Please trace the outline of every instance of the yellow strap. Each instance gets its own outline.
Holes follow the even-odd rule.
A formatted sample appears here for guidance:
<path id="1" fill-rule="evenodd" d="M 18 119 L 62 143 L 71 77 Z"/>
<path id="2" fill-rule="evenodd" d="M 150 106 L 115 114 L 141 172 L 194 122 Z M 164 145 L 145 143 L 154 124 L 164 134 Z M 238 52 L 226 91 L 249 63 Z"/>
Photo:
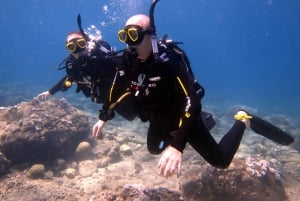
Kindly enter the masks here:
<path id="1" fill-rule="evenodd" d="M 111 104 L 110 103 L 109 109 L 111 110 L 112 109 L 120 102 L 127 96 L 131 94 L 131 92 L 127 92 L 125 93 L 115 102 Z"/>
<path id="2" fill-rule="evenodd" d="M 114 86 L 114 84 L 112 84 L 112 86 L 110 90 L 109 97 L 109 102 L 113 101 L 112 100 L 112 94 Z"/>
<path id="3" fill-rule="evenodd" d="M 178 77 L 176 77 L 180 85 L 183 90 L 184 93 L 187 98 L 188 96 L 188 94 L 180 78 Z M 191 114 L 188 112 L 186 112 L 185 115 L 186 118 L 189 118 Z M 179 125 L 180 128 L 182 125 L 182 118 L 180 118 Z"/>
<path id="4" fill-rule="evenodd" d="M 112 85 L 110 89 L 109 96 L 109 102 L 113 101 L 112 100 L 112 93 L 114 88 L 118 73 L 119 73 L 119 70 L 117 69 L 114 79 Z"/>
<path id="5" fill-rule="evenodd" d="M 178 127 L 180 128 L 182 125 L 182 118 L 180 118 Z"/>
<path id="6" fill-rule="evenodd" d="M 179 77 L 176 77 L 182 88 L 186 96 L 188 96 L 188 94 L 182 82 Z"/>

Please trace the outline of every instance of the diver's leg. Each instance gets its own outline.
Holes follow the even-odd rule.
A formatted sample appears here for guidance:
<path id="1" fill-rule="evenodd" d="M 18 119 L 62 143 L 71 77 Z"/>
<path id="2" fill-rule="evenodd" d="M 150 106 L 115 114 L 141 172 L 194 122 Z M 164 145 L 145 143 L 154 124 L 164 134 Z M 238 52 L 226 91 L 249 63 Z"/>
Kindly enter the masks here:
<path id="1" fill-rule="evenodd" d="M 208 130 L 204 125 L 202 120 L 199 116 L 193 124 L 188 142 L 189 142 L 194 149 L 208 162 L 214 166 L 220 168 L 226 168 L 230 163 L 239 146 L 241 140 L 245 129 L 246 128 L 244 123 L 240 121 L 236 121 L 233 126 L 229 131 L 222 139 L 219 144 L 217 143 Z"/>

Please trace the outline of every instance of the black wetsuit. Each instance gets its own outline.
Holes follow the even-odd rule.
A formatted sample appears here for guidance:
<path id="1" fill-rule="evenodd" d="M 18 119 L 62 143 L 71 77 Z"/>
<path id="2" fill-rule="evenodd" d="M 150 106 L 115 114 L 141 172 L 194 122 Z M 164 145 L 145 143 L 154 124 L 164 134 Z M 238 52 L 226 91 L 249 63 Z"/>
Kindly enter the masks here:
<path id="1" fill-rule="evenodd" d="M 82 54 L 77 60 L 74 56 L 70 55 L 68 59 L 66 60 L 65 65 L 67 75 L 66 75 L 56 84 L 52 88 L 48 90 L 52 95 L 59 91 L 65 91 L 71 87 L 71 85 L 67 85 L 66 82 L 72 83 L 76 83 L 77 87 L 76 92 L 82 92 L 86 97 L 90 97 L 92 101 L 101 104 L 106 100 L 107 91 L 110 88 L 115 76 L 116 76 L 118 65 L 119 67 L 122 59 L 121 57 L 116 57 L 106 58 L 107 55 L 111 54 L 110 49 L 110 45 L 104 41 L 99 41 L 93 49 L 89 54 Z M 127 107 L 118 107 L 117 112 L 122 116 L 128 120 L 133 120 L 136 116 L 136 111 L 132 108 L 128 106 L 130 104 L 128 100 Z"/>
<path id="2" fill-rule="evenodd" d="M 219 144 L 214 139 L 204 124 L 201 115 L 201 95 L 197 94 L 198 87 L 194 84 L 194 78 L 189 67 L 189 63 L 187 58 L 182 50 L 173 45 L 173 46 L 165 48 L 160 48 L 160 52 L 161 60 L 157 62 L 153 58 L 153 56 L 142 62 L 129 56 L 124 55 L 124 67 L 125 75 L 116 77 L 122 81 L 116 82 L 113 88 L 124 87 L 124 76 L 127 81 L 128 90 L 123 93 L 126 94 L 122 98 L 112 97 L 103 105 L 103 109 L 98 118 L 105 121 L 112 118 L 112 109 L 116 102 L 125 97 L 134 97 L 138 110 L 139 116 L 142 121 L 149 121 L 150 123 L 147 135 L 147 144 L 149 152 L 153 154 L 159 154 L 169 145 L 182 152 L 187 142 L 202 156 L 211 164 L 220 168 L 224 168 L 229 165 L 239 145 L 245 129 L 245 125 L 241 121 L 236 121 L 232 128 L 223 138 Z"/>

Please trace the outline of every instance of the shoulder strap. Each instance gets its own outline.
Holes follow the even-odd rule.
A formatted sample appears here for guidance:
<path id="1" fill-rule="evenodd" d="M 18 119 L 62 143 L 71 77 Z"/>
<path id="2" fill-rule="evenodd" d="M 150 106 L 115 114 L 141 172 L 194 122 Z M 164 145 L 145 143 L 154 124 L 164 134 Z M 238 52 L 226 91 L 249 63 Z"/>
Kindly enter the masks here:
<path id="1" fill-rule="evenodd" d="M 159 42 L 160 49 L 161 51 L 161 55 L 165 53 L 167 54 L 171 52 L 175 53 L 175 54 L 180 56 L 182 60 L 186 65 L 190 74 L 192 75 L 195 80 L 195 77 L 191 68 L 189 59 L 188 58 L 186 54 L 183 49 L 182 49 L 177 45 L 179 44 L 183 44 L 183 42 L 175 42 L 172 40 L 167 40 L 168 35 L 166 33 Z"/>
<path id="2" fill-rule="evenodd" d="M 168 54 L 172 53 L 173 52 L 181 57 L 182 62 L 184 62 L 188 72 L 192 77 L 193 79 L 193 84 L 195 88 L 197 93 L 201 98 L 205 95 L 205 91 L 203 87 L 199 84 L 195 77 L 191 67 L 190 62 L 186 54 L 178 45 L 179 44 L 184 44 L 181 42 L 175 42 L 171 40 L 167 40 L 168 35 L 166 33 L 159 42 L 159 45 L 161 53 L 160 53 L 162 61 L 168 61 Z"/>

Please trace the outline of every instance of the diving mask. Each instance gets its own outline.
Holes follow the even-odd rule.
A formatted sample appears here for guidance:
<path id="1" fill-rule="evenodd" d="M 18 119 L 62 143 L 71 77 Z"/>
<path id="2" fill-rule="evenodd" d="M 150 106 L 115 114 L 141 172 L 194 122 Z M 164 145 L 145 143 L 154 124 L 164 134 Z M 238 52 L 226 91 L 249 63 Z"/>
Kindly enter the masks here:
<path id="1" fill-rule="evenodd" d="M 83 38 L 76 38 L 71 40 L 66 43 L 66 49 L 72 53 L 77 53 L 83 51 L 87 47 L 87 43 L 85 39 Z"/>
<path id="2" fill-rule="evenodd" d="M 142 42 L 143 39 L 145 34 L 151 34 L 154 32 L 151 30 L 145 30 L 139 26 L 135 25 L 129 25 L 122 29 L 118 32 L 118 37 L 120 41 L 128 44 L 129 45 L 136 45 Z"/>

